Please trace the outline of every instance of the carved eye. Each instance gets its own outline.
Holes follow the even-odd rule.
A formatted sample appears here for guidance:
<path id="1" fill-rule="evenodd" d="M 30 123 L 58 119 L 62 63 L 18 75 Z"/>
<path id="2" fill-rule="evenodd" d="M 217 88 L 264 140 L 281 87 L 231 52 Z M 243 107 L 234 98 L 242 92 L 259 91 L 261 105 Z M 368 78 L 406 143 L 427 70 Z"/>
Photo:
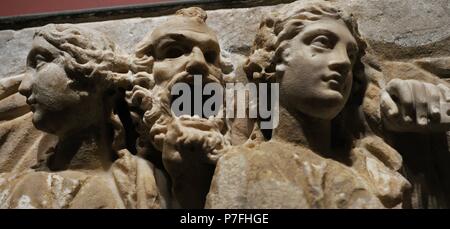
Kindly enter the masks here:
<path id="1" fill-rule="evenodd" d="M 217 59 L 217 55 L 218 56 L 216 52 L 214 51 L 208 51 L 204 54 L 205 60 L 209 63 L 215 63 Z"/>
<path id="2" fill-rule="evenodd" d="M 47 63 L 48 63 L 48 59 L 42 55 L 41 54 L 37 54 L 34 59 L 35 59 L 35 65 L 36 69 L 40 69 L 41 68 Z"/>
<path id="3" fill-rule="evenodd" d="M 332 42 L 327 36 L 323 35 L 320 35 L 316 37 L 311 41 L 311 45 L 316 46 L 314 47 L 325 48 L 332 48 L 333 45 Z"/>
<path id="4" fill-rule="evenodd" d="M 177 58 L 185 54 L 186 53 L 186 49 L 184 47 L 178 46 L 173 46 L 166 49 L 165 53 L 164 58 Z"/>

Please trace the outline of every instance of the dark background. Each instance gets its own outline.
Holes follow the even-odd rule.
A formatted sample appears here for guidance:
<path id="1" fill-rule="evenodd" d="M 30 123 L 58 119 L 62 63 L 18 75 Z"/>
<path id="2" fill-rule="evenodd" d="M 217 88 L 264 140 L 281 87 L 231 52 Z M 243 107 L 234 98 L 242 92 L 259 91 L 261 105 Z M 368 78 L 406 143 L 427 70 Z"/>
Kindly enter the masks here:
<path id="1" fill-rule="evenodd" d="M 78 1 L 70 0 L 2 0 L 0 3 L 0 16 L 15 16 L 32 14 L 43 13 L 57 12 L 64 11 L 76 10 L 89 9 L 109 7 L 151 3 L 172 2 L 177 0 L 76 0 Z"/>
<path id="2" fill-rule="evenodd" d="M 17 30 L 29 27 L 42 26 L 49 23 L 78 23 L 120 19 L 134 17 L 150 17 L 173 14 L 179 9 L 192 6 L 199 6 L 206 10 L 233 8 L 238 8 L 271 5 L 293 2 L 295 0 L 76 0 L 0 0 L 0 30 L 9 29 Z"/>

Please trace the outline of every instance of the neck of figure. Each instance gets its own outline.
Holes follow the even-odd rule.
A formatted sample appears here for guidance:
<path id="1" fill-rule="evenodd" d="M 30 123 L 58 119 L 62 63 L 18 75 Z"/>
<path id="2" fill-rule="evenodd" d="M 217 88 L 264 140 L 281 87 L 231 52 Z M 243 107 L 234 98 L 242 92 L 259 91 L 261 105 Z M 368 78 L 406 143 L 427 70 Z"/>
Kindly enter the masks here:
<path id="1" fill-rule="evenodd" d="M 106 122 L 101 121 L 80 130 L 71 131 L 59 136 L 59 140 L 54 153 L 49 159 L 48 163 L 48 167 L 52 170 L 107 170 L 113 162 L 113 156 L 110 139 Z"/>
<path id="2" fill-rule="evenodd" d="M 287 142 L 304 146 L 321 155 L 325 155 L 330 153 L 331 143 L 331 121 L 329 120 L 317 119 L 298 112 L 291 111 L 280 104 L 279 111 L 279 124 L 274 130 L 272 138 L 274 140 Z"/>

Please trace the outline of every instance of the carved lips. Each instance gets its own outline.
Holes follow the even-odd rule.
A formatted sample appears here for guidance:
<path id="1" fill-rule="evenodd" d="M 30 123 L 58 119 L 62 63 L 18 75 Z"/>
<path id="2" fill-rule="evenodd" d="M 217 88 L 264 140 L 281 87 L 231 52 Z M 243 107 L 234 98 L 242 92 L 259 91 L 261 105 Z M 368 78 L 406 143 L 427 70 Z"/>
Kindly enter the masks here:
<path id="1" fill-rule="evenodd" d="M 328 83 L 329 87 L 333 90 L 335 90 L 339 92 L 342 92 L 343 84 L 344 79 L 341 74 L 337 73 L 332 73 L 334 74 L 329 75 L 325 77 L 324 76 L 324 81 Z"/>

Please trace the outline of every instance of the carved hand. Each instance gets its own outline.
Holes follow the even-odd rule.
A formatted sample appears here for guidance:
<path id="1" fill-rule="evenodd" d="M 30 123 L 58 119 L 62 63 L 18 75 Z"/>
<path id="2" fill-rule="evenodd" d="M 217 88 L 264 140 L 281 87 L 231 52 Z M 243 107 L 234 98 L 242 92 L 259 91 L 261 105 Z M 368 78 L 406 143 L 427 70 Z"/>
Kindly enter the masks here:
<path id="1" fill-rule="evenodd" d="M 222 155 L 228 145 L 228 143 L 224 136 L 219 132 L 213 131 L 202 131 L 184 126 L 180 123 L 179 119 L 175 119 L 168 127 L 164 143 L 163 158 L 165 153 L 166 158 L 170 160 L 174 160 L 174 155 L 169 154 L 184 154 L 185 159 L 191 157 L 193 161 L 202 163 L 215 164 L 220 156 Z"/>
<path id="2" fill-rule="evenodd" d="M 448 113 L 450 108 L 450 89 L 446 86 L 442 84 L 436 85 L 415 80 L 409 80 L 393 79 L 387 84 L 386 88 L 382 90 L 380 103 L 381 109 L 381 115 L 386 128 L 391 131 L 398 132 L 416 132 L 420 133 L 437 132 L 444 132 L 450 129 L 450 117 Z"/>
<path id="3" fill-rule="evenodd" d="M 164 140 L 164 144 L 162 152 L 162 160 L 165 168 L 172 179 L 172 188 L 175 197 L 182 207 L 203 208 L 205 198 L 209 190 L 212 177 L 214 172 L 215 164 L 220 156 L 226 142 L 224 140 L 220 133 L 210 133 L 182 125 L 177 117 L 168 125 L 166 134 Z"/>

